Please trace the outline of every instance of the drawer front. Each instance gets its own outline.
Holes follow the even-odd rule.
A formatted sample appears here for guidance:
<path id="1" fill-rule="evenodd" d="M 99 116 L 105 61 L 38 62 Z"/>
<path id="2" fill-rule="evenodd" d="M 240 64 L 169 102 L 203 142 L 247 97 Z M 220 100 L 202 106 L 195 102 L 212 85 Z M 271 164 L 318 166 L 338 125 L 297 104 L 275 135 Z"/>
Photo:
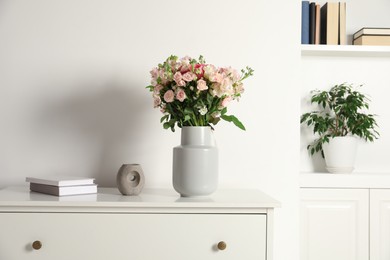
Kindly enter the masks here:
<path id="1" fill-rule="evenodd" d="M 266 260 L 266 215 L 212 214 L 94 214 L 62 213 L 1 213 L 0 218 L 0 259 L 15 260 L 48 260 L 87 260 L 120 259 L 149 260 L 167 259 L 172 260 L 244 259 L 249 260 Z M 42 247 L 38 250 L 32 248 L 33 241 L 41 241 Z M 223 240 L 226 244 L 226 250 L 219 250 L 217 244 Z"/>

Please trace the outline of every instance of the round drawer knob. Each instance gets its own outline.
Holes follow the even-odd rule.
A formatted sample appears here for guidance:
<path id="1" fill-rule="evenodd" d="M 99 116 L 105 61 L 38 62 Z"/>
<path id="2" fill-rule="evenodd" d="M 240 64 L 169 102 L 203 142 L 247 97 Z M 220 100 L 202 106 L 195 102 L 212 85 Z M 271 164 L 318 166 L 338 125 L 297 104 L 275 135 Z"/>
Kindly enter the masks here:
<path id="1" fill-rule="evenodd" d="M 35 250 L 37 250 L 41 249 L 42 245 L 41 241 L 37 240 L 32 243 L 32 248 Z"/>
<path id="2" fill-rule="evenodd" d="M 224 241 L 221 241 L 217 244 L 217 248 L 220 250 L 225 250 L 227 245 L 226 244 Z"/>

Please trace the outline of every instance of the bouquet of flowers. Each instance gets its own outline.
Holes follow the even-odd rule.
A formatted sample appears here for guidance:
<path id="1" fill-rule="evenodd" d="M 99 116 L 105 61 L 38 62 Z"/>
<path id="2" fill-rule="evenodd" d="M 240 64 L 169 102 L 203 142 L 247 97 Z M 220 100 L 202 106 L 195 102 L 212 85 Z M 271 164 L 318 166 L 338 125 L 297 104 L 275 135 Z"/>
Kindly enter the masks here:
<path id="1" fill-rule="evenodd" d="M 227 107 L 230 102 L 234 100 L 238 100 L 244 91 L 243 80 L 253 75 L 253 70 L 248 67 L 240 72 L 230 67 L 223 67 L 219 68 L 211 64 L 207 64 L 201 55 L 198 60 L 186 56 L 180 59 L 176 56 L 171 55 L 164 63 L 159 65 L 151 70 L 151 84 L 147 87 L 153 94 L 155 108 L 159 108 L 164 115 L 160 120 L 165 130 L 169 128 L 174 132 L 176 124 L 180 128 L 184 126 L 209 126 L 212 128 L 222 119 L 233 123 L 242 130 L 246 130 L 244 126 L 234 115 L 227 115 Z"/>

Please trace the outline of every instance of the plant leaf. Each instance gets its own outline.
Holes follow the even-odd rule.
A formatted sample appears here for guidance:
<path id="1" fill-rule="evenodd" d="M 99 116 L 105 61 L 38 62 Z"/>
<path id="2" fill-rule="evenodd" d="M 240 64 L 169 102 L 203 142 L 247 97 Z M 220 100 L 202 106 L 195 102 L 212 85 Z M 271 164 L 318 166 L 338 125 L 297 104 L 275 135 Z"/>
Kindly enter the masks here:
<path id="1" fill-rule="evenodd" d="M 246 129 L 245 127 L 239 119 L 232 115 L 222 115 L 221 118 L 226 121 L 229 122 L 233 122 L 234 124 L 235 125 L 239 128 L 245 131 Z"/>

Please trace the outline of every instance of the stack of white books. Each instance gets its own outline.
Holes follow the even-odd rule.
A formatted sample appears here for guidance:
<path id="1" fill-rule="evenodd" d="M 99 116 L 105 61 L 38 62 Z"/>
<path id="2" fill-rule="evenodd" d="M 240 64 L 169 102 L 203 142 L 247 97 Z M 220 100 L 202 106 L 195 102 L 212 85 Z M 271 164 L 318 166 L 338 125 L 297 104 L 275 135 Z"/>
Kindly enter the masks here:
<path id="1" fill-rule="evenodd" d="M 58 196 L 79 195 L 84 194 L 93 194 L 97 193 L 97 186 L 94 182 L 94 178 L 77 177 L 65 176 L 49 176 L 47 177 L 26 177 L 26 182 L 30 182 L 30 190 L 36 192 L 48 194 Z"/>

